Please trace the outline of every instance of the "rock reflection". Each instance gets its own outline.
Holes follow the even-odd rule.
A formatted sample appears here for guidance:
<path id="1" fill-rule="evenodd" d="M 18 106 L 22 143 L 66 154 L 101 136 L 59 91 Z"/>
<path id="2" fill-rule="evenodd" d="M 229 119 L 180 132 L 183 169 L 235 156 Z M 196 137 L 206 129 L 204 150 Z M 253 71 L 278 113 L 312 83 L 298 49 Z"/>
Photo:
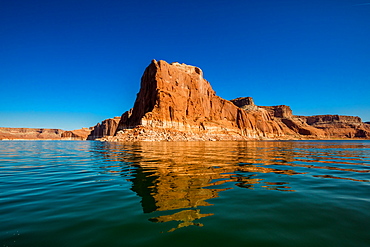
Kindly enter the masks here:
<path id="1" fill-rule="evenodd" d="M 132 188 L 142 199 L 142 208 L 145 213 L 151 213 L 155 211 L 176 211 L 172 214 L 151 218 L 152 222 L 160 222 L 179 221 L 178 226 L 170 231 L 191 225 L 202 226 L 202 224 L 194 221 L 214 214 L 204 214 L 200 213 L 200 207 L 212 205 L 208 200 L 219 196 L 219 192 L 231 189 L 233 185 L 253 190 L 254 185 L 260 183 L 263 179 L 255 177 L 260 173 L 271 173 L 293 175 L 298 173 L 292 170 L 268 168 L 254 164 L 259 160 L 261 165 L 265 162 L 267 152 L 257 152 L 261 145 L 257 142 L 209 143 L 205 142 L 197 143 L 186 142 L 182 143 L 162 143 L 135 143 L 127 144 L 105 143 L 106 153 L 102 149 L 100 154 L 106 155 L 107 160 L 119 160 L 136 167 L 135 177 L 129 180 L 133 183 Z M 285 183 L 266 183 L 262 188 L 284 191 L 294 191 Z M 120 173 L 116 170 L 109 171 L 116 166 L 104 166 L 110 173 Z M 271 144 L 264 142 L 267 146 Z"/>
<path id="2" fill-rule="evenodd" d="M 350 173 L 369 173 L 368 150 L 363 150 L 361 146 L 340 147 L 331 146 L 327 143 L 293 142 L 283 142 L 275 141 L 251 142 L 159 142 L 137 143 L 102 143 L 103 147 L 99 151 L 99 155 L 103 155 L 109 161 L 122 161 L 121 170 L 110 171 L 114 166 L 106 166 L 107 172 L 120 173 L 125 176 L 125 171 L 130 170 L 132 186 L 132 190 L 142 198 L 141 202 L 144 213 L 152 213 L 158 211 L 169 211 L 166 215 L 149 218 L 153 222 L 166 222 L 175 221 L 180 222 L 177 227 L 171 229 L 170 231 L 189 226 L 203 226 L 196 220 L 213 215 L 212 213 L 201 214 L 202 207 L 212 205 L 210 199 L 218 197 L 220 192 L 237 187 L 249 189 L 259 189 L 274 190 L 278 192 L 295 192 L 294 188 L 281 175 L 295 175 L 310 176 L 319 178 L 346 179 L 354 181 L 365 181 L 367 180 L 350 178 Z M 346 172 L 343 177 L 324 174 L 329 171 L 337 171 Z"/>
<path id="3" fill-rule="evenodd" d="M 194 223 L 195 220 L 205 217 L 213 215 L 214 214 L 201 214 L 199 209 L 195 209 L 197 210 L 184 210 L 174 214 L 170 215 L 161 216 L 149 219 L 150 221 L 155 222 L 161 222 L 178 221 L 182 222 L 175 228 L 170 229 L 169 232 L 175 231 L 177 229 L 193 225 L 196 226 L 203 226 L 203 224 L 199 223 Z"/>

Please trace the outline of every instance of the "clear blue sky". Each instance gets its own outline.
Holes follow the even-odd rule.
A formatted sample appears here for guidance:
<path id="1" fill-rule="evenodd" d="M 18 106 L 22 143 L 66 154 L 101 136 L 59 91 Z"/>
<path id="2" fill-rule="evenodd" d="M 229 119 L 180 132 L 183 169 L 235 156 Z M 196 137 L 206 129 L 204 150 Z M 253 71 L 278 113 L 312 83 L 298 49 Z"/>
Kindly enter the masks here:
<path id="1" fill-rule="evenodd" d="M 73 129 L 92 126 L 107 118 L 118 116 L 132 107 L 139 88 L 141 75 L 152 59 L 184 63 L 200 67 L 218 95 L 226 99 L 247 96 L 253 97 L 257 105 L 276 105 L 283 104 L 291 106 L 295 115 L 339 114 L 360 116 L 365 121 L 370 121 L 370 0 L 297 0 L 183 1 L 65 0 L 61 1 L 41 0 L 0 0 L 0 127 L 35 127 Z"/>

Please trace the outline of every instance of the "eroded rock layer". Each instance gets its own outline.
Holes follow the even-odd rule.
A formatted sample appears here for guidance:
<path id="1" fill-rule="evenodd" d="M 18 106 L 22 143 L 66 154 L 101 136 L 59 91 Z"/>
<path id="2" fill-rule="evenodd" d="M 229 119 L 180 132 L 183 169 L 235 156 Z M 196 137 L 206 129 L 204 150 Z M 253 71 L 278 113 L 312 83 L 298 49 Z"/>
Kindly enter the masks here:
<path id="1" fill-rule="evenodd" d="M 113 136 L 116 132 L 118 125 L 119 122 L 121 118 L 119 117 L 116 117 L 108 119 L 102 121 L 102 123 L 99 123 L 93 127 L 92 126 L 92 131 L 88 134 L 87 139 L 90 140 L 94 140 L 98 138 L 109 136 Z"/>
<path id="2" fill-rule="evenodd" d="M 299 118 L 303 119 L 305 122 L 311 126 L 324 131 L 328 137 L 335 138 L 370 138 L 370 124 L 364 123 L 362 122 L 361 118 L 354 116 L 327 115 L 326 115 L 319 115 L 315 116 L 300 116 Z"/>
<path id="3" fill-rule="evenodd" d="M 81 129 L 74 130 L 68 131 L 64 131 L 61 135 L 61 139 L 66 140 L 86 140 L 87 138 L 90 134 L 93 128 L 83 128 Z"/>
<path id="4" fill-rule="evenodd" d="M 267 111 L 258 111 L 248 112 L 228 101 L 217 96 L 208 81 L 204 80 L 202 70 L 196 67 L 188 65 L 176 63 L 169 64 L 164 61 L 156 61 L 154 59 L 145 71 L 141 81 L 141 88 L 132 110 L 123 114 L 121 118 L 115 139 L 120 140 L 125 140 L 132 134 L 129 130 L 139 126 L 158 133 L 167 132 L 180 133 L 185 136 L 176 138 L 176 140 L 181 139 L 187 140 L 189 135 L 193 139 L 205 140 L 212 139 L 254 139 L 279 137 L 284 136 L 284 131 L 279 124 L 273 121 Z M 143 135 L 137 135 L 137 139 L 148 139 Z M 155 136 L 154 140 L 163 139 Z"/>
<path id="5" fill-rule="evenodd" d="M 61 135 L 64 131 L 60 129 L 56 129 L 34 128 L 12 128 L 0 127 L 0 140 L 12 140 L 16 139 L 35 140 L 42 139 L 47 140 L 45 139 L 52 140 L 57 140 L 61 138 Z"/>

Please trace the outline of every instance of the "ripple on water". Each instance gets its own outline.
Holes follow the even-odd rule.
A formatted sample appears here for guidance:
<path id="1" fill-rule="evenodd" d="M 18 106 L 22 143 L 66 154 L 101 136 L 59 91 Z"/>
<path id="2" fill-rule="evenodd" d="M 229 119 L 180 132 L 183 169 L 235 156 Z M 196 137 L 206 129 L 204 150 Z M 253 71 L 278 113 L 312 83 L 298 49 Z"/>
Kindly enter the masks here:
<path id="1" fill-rule="evenodd" d="M 289 141 L 134 143 L 109 143 L 82 141 L 0 141 L 0 188 L 2 192 L 0 212 L 3 221 L 0 227 L 0 239 L 4 245 L 66 246 L 117 245 L 159 246 L 171 244 L 179 246 L 198 246 L 234 244 L 297 246 L 304 245 L 326 246 L 330 245 L 367 246 L 369 242 L 367 231 L 370 218 L 369 208 L 370 204 L 370 141 Z"/>

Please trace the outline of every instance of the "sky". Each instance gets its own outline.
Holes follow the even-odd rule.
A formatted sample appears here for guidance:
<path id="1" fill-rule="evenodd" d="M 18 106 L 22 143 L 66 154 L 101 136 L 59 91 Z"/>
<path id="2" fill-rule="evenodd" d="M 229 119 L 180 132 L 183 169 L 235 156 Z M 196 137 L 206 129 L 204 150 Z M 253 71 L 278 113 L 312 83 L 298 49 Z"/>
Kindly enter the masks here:
<path id="1" fill-rule="evenodd" d="M 73 0 L 53 1 L 47 0 L 0 0 L 0 127 L 56 128 L 70 130 L 93 126 L 104 119 L 118 116 L 133 107 L 140 85 L 140 78 L 152 59 L 184 63 L 200 67 L 218 96 L 229 100 L 239 97 L 253 97 L 256 105 L 289 105 L 295 115 L 310 115 L 333 114 L 360 116 L 363 121 L 370 121 L 370 0 L 248 0 L 177 1 Z"/>

